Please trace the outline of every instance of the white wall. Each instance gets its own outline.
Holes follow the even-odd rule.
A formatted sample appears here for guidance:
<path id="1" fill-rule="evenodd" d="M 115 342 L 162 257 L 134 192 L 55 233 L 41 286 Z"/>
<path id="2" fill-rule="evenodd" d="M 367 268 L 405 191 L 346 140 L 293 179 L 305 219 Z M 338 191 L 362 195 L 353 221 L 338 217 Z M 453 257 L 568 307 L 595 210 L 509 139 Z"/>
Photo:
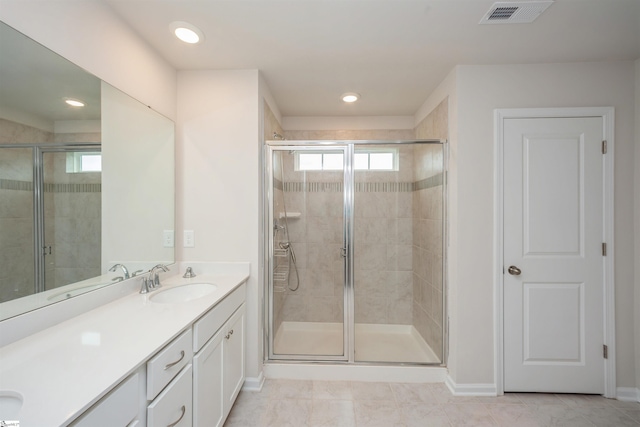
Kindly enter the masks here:
<path id="1" fill-rule="evenodd" d="M 74 63 L 175 121 L 176 85 L 176 71 L 145 42 L 104 3 L 95 1 L 59 0 L 0 0 L 0 20 L 28 36 Z"/>
<path id="2" fill-rule="evenodd" d="M 634 277 L 633 264 L 634 245 L 632 233 L 627 232 L 634 224 L 633 202 L 634 198 L 632 177 L 634 173 L 633 147 L 634 107 L 634 67 L 632 62 L 607 63 L 538 64 L 534 65 L 457 66 L 457 136 L 452 163 L 451 201 L 457 217 L 451 219 L 450 288 L 449 300 L 451 323 L 451 375 L 458 384 L 490 384 L 494 382 L 493 267 L 494 170 L 493 111 L 497 108 L 559 107 L 614 106 L 616 115 L 616 170 L 615 219 L 616 287 L 617 379 L 619 387 L 634 387 L 635 370 L 633 313 Z"/>
<path id="3" fill-rule="evenodd" d="M 173 195 L 175 194 L 174 153 L 175 130 L 173 122 L 112 86 L 103 82 L 101 91 L 102 155 L 102 250 L 102 273 L 106 274 L 109 267 L 116 263 L 124 263 L 132 273 L 139 270 L 148 270 L 158 263 L 171 264 L 175 259 L 174 247 L 164 247 L 163 230 L 174 230 L 175 218 Z"/>
<path id="4" fill-rule="evenodd" d="M 247 289 L 247 350 L 246 375 L 255 378 L 260 374 L 262 363 L 262 342 L 260 250 L 260 179 L 261 169 L 259 112 L 262 101 L 259 97 L 259 74 L 257 70 L 207 71 L 179 71 L 178 76 L 178 104 L 176 170 L 177 176 L 177 259 L 183 261 L 251 262 L 251 272 Z M 182 230 L 186 229 L 195 231 L 195 248 L 183 248 Z"/>

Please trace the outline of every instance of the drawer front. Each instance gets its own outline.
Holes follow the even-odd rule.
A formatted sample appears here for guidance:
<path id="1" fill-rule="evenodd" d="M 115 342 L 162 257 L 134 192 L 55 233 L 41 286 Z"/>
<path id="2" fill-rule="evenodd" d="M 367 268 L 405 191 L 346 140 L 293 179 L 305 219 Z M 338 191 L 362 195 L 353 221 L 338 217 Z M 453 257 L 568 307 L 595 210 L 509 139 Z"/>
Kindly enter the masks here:
<path id="1" fill-rule="evenodd" d="M 101 427 L 124 426 L 128 424 L 138 416 L 139 404 L 139 375 L 135 374 L 124 381 L 92 408 L 83 415 L 81 419 L 71 425 L 75 427 Z"/>
<path id="2" fill-rule="evenodd" d="M 232 293 L 226 297 L 201 318 L 194 323 L 193 332 L 194 330 L 193 353 L 198 352 L 206 342 L 210 339 L 245 300 L 246 296 L 246 283 L 243 283 Z"/>
<path id="3" fill-rule="evenodd" d="M 150 427 L 192 427 L 192 365 L 188 364 L 178 375 L 147 408 L 147 426 Z"/>
<path id="4" fill-rule="evenodd" d="M 192 349 L 192 330 L 188 329 L 147 362 L 147 400 L 153 400 L 184 366 L 191 362 L 193 354 Z"/>

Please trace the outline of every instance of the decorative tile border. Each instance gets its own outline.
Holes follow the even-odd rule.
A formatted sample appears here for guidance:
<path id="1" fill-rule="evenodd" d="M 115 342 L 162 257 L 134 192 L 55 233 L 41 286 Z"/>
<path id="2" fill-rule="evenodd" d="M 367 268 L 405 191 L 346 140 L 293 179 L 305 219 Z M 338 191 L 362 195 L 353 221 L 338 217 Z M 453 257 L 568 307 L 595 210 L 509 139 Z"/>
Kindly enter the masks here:
<path id="1" fill-rule="evenodd" d="M 412 192 L 439 186 L 443 185 L 443 175 L 441 173 L 416 182 L 355 182 L 355 192 L 363 193 L 376 192 L 390 193 L 407 192 Z M 285 192 L 343 192 L 343 182 L 283 182 L 274 178 L 274 187 Z"/>
<path id="2" fill-rule="evenodd" d="M 44 193 L 101 193 L 101 184 L 84 184 L 44 183 Z M 33 191 L 33 182 L 29 181 L 25 181 L 4 179 L 0 179 L 0 189 L 22 191 Z"/>
<path id="3" fill-rule="evenodd" d="M 33 191 L 33 183 L 30 181 L 24 181 L 4 179 L 0 179 L 0 189 L 10 190 L 25 191 Z"/>
<path id="4" fill-rule="evenodd" d="M 438 174 L 433 176 L 419 181 L 414 182 L 414 190 L 412 191 L 417 191 L 434 187 L 443 185 L 443 173 Z"/>

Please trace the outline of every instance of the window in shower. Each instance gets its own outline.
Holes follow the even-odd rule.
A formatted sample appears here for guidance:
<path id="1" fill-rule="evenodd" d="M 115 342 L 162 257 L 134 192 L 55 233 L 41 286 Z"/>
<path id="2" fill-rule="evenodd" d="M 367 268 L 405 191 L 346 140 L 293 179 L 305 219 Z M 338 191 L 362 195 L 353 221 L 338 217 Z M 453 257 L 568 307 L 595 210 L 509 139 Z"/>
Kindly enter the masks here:
<path id="1" fill-rule="evenodd" d="M 100 152 L 68 152 L 66 155 L 66 173 L 73 173 L 101 172 L 102 168 L 102 156 Z"/>
<path id="2" fill-rule="evenodd" d="M 398 149 L 393 147 L 381 148 L 371 147 L 369 148 L 358 148 L 355 150 L 353 166 L 355 170 L 386 171 L 397 171 L 399 163 Z M 342 152 L 301 152 L 296 154 L 295 161 L 295 170 L 299 171 L 342 170 L 344 161 Z"/>

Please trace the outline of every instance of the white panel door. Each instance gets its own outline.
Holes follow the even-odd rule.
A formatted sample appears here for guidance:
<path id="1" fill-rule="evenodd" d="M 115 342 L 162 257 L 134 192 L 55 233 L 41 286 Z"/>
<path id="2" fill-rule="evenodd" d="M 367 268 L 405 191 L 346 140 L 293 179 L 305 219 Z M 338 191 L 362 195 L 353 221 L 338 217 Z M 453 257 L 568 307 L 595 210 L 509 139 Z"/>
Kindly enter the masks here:
<path id="1" fill-rule="evenodd" d="M 603 322 L 603 298 L 604 286 L 602 245 L 604 232 L 603 215 L 603 155 L 601 149 L 603 130 L 602 118 L 534 118 L 504 119 L 504 391 L 604 393 Z"/>

